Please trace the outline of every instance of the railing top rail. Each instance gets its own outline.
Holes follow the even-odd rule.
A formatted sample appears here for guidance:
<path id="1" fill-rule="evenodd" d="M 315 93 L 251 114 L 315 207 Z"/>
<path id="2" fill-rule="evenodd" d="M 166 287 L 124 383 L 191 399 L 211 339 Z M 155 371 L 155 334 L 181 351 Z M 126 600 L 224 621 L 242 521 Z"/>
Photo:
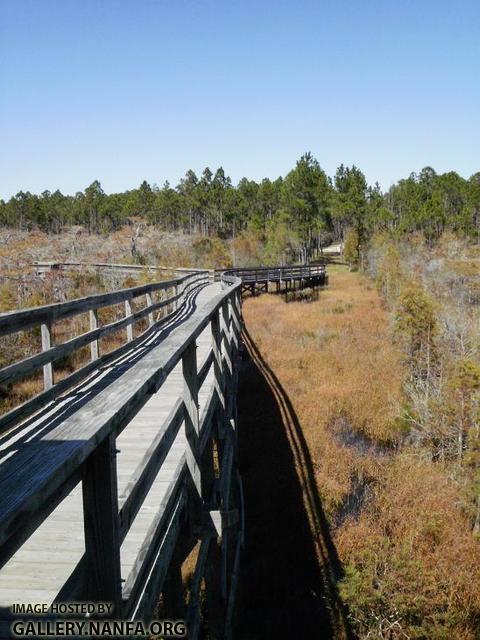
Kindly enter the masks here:
<path id="1" fill-rule="evenodd" d="M 181 283 L 198 274 L 205 274 L 205 271 L 199 271 L 177 278 L 123 289 L 108 293 L 96 294 L 68 301 L 2 313 L 0 315 L 0 336 L 29 329 L 38 325 L 64 319 L 76 314 L 123 302 L 156 291 L 167 289 Z"/>
<path id="2" fill-rule="evenodd" d="M 86 267 L 112 269 L 112 270 L 119 269 L 138 271 L 151 271 L 182 272 L 189 273 L 206 272 L 209 270 L 205 269 L 184 267 L 171 267 L 159 265 L 154 265 L 146 264 L 146 265 L 122 263 L 110 263 L 100 262 L 96 263 L 79 261 L 67 261 L 61 262 L 53 260 L 48 261 L 35 261 L 30 264 L 35 267 Z"/>
<path id="3" fill-rule="evenodd" d="M 237 277 L 241 279 L 245 282 L 259 281 L 285 279 L 299 277 L 308 277 L 325 273 L 325 265 L 297 265 L 295 266 L 277 266 L 267 267 L 239 268 L 229 269 L 222 272 L 221 277 L 223 281 L 229 281 L 229 279 Z"/>
<path id="4" fill-rule="evenodd" d="M 321 271 L 325 270 L 325 265 L 321 264 L 319 265 L 287 265 L 277 266 L 279 265 L 271 266 L 247 267 L 237 267 L 225 270 L 222 272 L 227 274 L 244 273 L 266 272 L 271 271 L 313 271 Z"/>
<path id="5" fill-rule="evenodd" d="M 147 265 L 124 263 L 95 262 L 75 261 L 60 261 L 54 260 L 38 261 L 40 260 L 31 262 L 31 266 L 40 267 L 88 267 L 123 268 L 136 269 L 140 270 L 145 269 L 175 271 L 176 267 L 171 267 L 152 265 Z"/>

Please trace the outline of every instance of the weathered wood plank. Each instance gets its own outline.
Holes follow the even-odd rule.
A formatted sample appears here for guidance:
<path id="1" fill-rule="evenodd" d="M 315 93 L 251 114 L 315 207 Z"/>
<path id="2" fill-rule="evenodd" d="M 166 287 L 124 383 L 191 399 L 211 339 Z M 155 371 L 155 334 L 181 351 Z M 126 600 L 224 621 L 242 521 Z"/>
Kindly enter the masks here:
<path id="1" fill-rule="evenodd" d="M 152 561 L 152 569 L 146 581 L 144 587 L 135 603 L 131 600 L 125 603 L 124 611 L 126 615 L 134 619 L 150 619 L 160 594 L 180 531 L 180 520 L 184 508 L 185 500 L 184 494 L 182 493 L 175 506 L 173 515 L 161 545 Z"/>
<path id="2" fill-rule="evenodd" d="M 214 358 L 213 351 L 209 350 L 208 355 L 204 359 L 200 368 L 198 372 L 198 387 L 200 388 L 203 384 L 209 372 L 211 366 L 213 362 Z"/>
<path id="3" fill-rule="evenodd" d="M 0 571 L 14 553 L 27 541 L 32 534 L 53 511 L 66 497 L 79 482 L 81 478 L 79 469 L 66 480 L 61 483 L 57 490 L 53 492 L 42 500 L 41 504 L 33 506 L 30 511 L 27 510 L 20 521 L 20 526 L 16 530 L 15 535 L 5 535 L 4 540 L 0 548 Z"/>
<path id="4" fill-rule="evenodd" d="M 132 522 L 140 507 L 171 447 L 181 425 L 184 412 L 183 402 L 179 399 L 175 404 L 169 417 L 164 431 L 160 432 L 147 450 L 121 497 L 120 524 L 120 538 L 122 542 Z"/>

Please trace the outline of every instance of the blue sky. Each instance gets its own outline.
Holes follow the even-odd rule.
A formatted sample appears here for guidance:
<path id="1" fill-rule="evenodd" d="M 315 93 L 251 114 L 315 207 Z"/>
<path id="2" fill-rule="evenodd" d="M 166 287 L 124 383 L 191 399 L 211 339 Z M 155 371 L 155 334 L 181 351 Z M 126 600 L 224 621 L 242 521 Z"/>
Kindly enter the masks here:
<path id="1" fill-rule="evenodd" d="M 480 169 L 480 2 L 476 0 L 337 0 L 333 1 L 275 0 L 197 0 L 0 0 L 0 197 L 7 198 L 21 189 L 37 193 L 47 189 L 74 193 L 98 178 L 107 192 L 136 187 L 144 179 L 160 185 L 167 179 L 174 185 L 189 167 L 199 172 L 222 165 L 235 182 L 243 176 L 255 179 L 285 175 L 303 152 L 310 149 L 330 176 L 341 162 L 360 166 L 370 182 L 379 181 L 383 188 L 428 164 L 440 171 L 455 170 L 467 177 Z"/>

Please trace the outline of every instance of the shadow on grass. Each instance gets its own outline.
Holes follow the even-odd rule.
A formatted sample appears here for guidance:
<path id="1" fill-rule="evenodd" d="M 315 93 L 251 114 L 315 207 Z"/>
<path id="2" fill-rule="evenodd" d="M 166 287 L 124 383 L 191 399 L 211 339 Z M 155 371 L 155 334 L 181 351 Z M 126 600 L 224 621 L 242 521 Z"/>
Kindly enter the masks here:
<path id="1" fill-rule="evenodd" d="M 244 330 L 245 350 L 238 397 L 239 459 L 245 494 L 246 537 L 241 566 L 240 591 L 236 609 L 235 640 L 247 640 L 287 638 L 350 639 L 354 637 L 346 619 L 346 613 L 335 584 L 343 574 L 316 486 L 313 465 L 300 423 L 290 400 L 275 375 L 262 358 L 248 331 Z"/>

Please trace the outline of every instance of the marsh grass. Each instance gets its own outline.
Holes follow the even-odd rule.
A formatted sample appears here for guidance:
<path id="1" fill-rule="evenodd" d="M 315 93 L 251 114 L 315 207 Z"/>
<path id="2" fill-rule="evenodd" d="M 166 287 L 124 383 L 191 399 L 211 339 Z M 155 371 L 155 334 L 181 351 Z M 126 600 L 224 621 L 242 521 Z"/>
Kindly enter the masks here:
<path id="1" fill-rule="evenodd" d="M 447 469 L 433 464 L 427 452 L 411 448 L 405 441 L 405 426 L 399 418 L 404 400 L 403 385 L 408 373 L 387 309 L 369 279 L 338 266 L 330 276 L 330 286 L 321 292 L 319 300 L 307 305 L 299 301 L 287 304 L 278 296 L 262 296 L 244 301 L 244 315 L 247 328 L 262 357 L 278 379 L 296 412 L 313 466 L 315 483 L 327 518 L 334 531 L 334 540 L 344 572 L 339 591 L 349 608 L 351 622 L 359 638 L 393 640 L 400 638 L 474 640 L 480 627 L 480 549 L 460 508 L 462 497 L 459 488 L 449 478 Z M 286 472 L 281 468 L 275 469 L 279 478 Z M 302 470 L 299 464 L 297 474 L 301 484 Z M 258 451 L 258 465 L 265 455 Z M 263 429 L 260 421 L 254 428 Z"/>

